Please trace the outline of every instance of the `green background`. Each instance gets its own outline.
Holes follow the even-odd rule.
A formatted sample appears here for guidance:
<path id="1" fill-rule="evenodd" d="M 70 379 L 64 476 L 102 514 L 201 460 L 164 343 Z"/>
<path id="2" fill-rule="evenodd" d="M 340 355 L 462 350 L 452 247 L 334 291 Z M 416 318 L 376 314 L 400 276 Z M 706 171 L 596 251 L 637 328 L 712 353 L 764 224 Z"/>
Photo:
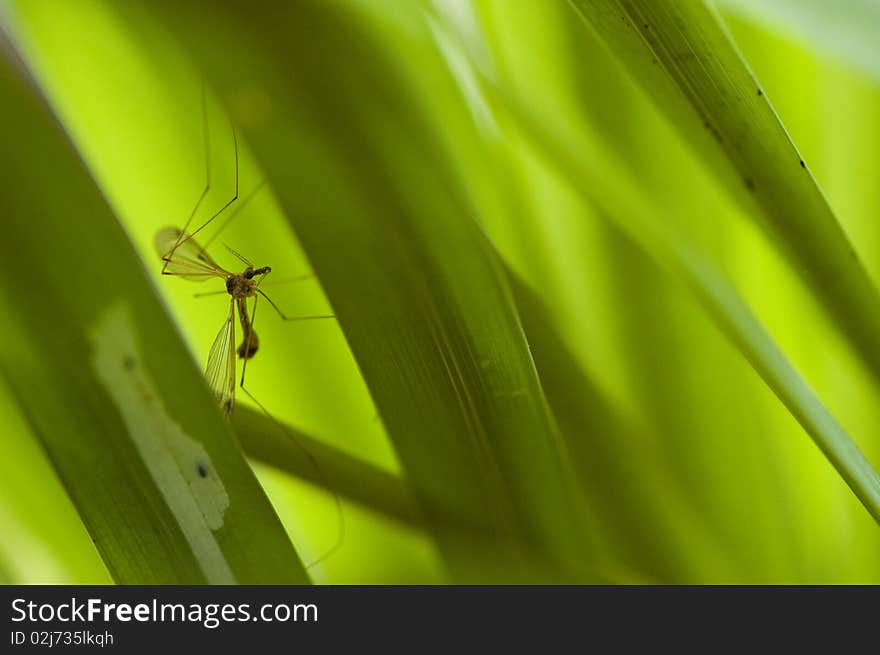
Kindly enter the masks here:
<path id="1" fill-rule="evenodd" d="M 7 335 L 0 406 L 0 581 L 18 583 L 215 582 L 163 493 L 89 366 L 94 319 L 119 297 L 131 308 L 156 392 L 169 414 L 209 451 L 231 498 L 225 526 L 214 534 L 236 581 L 344 583 L 539 582 L 684 583 L 880 583 L 880 485 L 868 462 L 880 462 L 880 299 L 874 285 L 880 274 L 880 72 L 880 11 L 863 2 L 723 2 L 710 7 L 702 2 L 447 0 L 269 2 L 256 11 L 246 3 L 21 2 L 2 5 L 4 130 L 2 306 Z M 248 364 L 247 386 L 274 418 L 269 420 L 241 393 L 232 431 L 225 427 L 198 375 L 228 308 L 228 296 L 191 297 L 223 286 L 161 276 L 152 236 L 165 225 L 182 226 L 205 181 L 202 90 L 207 94 L 212 186 L 199 215 L 204 220 L 234 193 L 231 122 L 239 138 L 241 196 L 267 181 L 211 246 L 216 260 L 235 269 L 225 243 L 279 279 L 314 272 L 312 280 L 265 287 L 287 314 L 335 313 L 337 321 L 282 322 L 264 303 L 258 313 L 261 352 Z"/>

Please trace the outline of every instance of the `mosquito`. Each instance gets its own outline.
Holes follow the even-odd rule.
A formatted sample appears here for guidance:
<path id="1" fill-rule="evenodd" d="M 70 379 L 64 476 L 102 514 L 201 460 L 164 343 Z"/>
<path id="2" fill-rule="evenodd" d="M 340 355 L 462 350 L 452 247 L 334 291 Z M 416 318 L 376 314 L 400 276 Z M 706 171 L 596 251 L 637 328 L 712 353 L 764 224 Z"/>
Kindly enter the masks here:
<path id="1" fill-rule="evenodd" d="M 196 229 L 189 229 L 211 188 L 210 137 L 207 118 L 207 101 L 204 85 L 202 91 L 202 111 L 206 177 L 204 186 L 183 228 L 163 227 L 154 236 L 154 246 L 163 263 L 161 271 L 162 275 L 175 275 L 191 281 L 223 280 L 224 286 L 218 290 L 195 294 L 201 296 L 227 293 L 230 297 L 228 313 L 210 349 L 206 369 L 206 377 L 225 417 L 231 419 L 235 403 L 236 375 L 236 354 L 242 361 L 242 371 L 238 386 L 308 457 L 324 484 L 333 494 L 339 525 L 336 543 L 321 556 L 307 565 L 307 569 L 325 560 L 343 545 L 345 538 L 345 521 L 340 498 L 312 453 L 249 392 L 245 385 L 246 364 L 258 352 L 260 342 L 254 327 L 258 301 L 262 298 L 272 307 L 282 320 L 293 321 L 336 318 L 330 314 L 287 316 L 260 287 L 272 269 L 268 266 L 257 267 L 242 255 L 228 246 L 227 250 L 244 265 L 240 273 L 221 267 L 205 250 L 264 186 L 262 182 L 228 213 L 209 239 L 201 245 L 193 238 L 223 214 L 239 199 L 239 155 L 236 131 L 232 128 L 234 152 L 234 195 Z M 291 282 L 309 279 L 312 275 L 306 274 L 272 282 Z M 236 316 L 242 331 L 242 341 L 236 348 Z"/>
<path id="2" fill-rule="evenodd" d="M 163 261 L 163 274 L 179 276 L 187 280 L 202 281 L 212 278 L 223 279 L 226 289 L 197 296 L 226 292 L 230 297 L 229 311 L 210 349 L 206 370 L 206 377 L 225 416 L 231 417 L 234 405 L 236 378 L 235 354 L 243 360 L 241 377 L 239 385 L 245 393 L 252 397 L 244 386 L 247 363 L 259 350 L 259 338 L 254 328 L 258 299 L 264 298 L 283 320 L 291 321 L 335 318 L 331 315 L 287 316 L 259 286 L 272 269 L 268 266 L 257 267 L 239 253 L 227 247 L 230 252 L 246 267 L 239 273 L 227 270 L 221 266 L 188 234 L 174 227 L 164 227 L 155 235 L 155 246 Z M 235 331 L 236 313 L 242 332 L 242 342 L 235 348 Z M 290 280 L 306 279 L 311 276 L 303 275 Z M 253 299 L 252 307 L 248 309 L 248 299 Z"/>
<path id="3" fill-rule="evenodd" d="M 258 293 L 263 293 L 259 288 L 259 283 L 272 269 L 267 266 L 256 268 L 238 253 L 234 253 L 246 266 L 240 274 L 222 268 L 191 236 L 173 227 L 165 227 L 155 235 L 155 247 L 164 261 L 163 274 L 177 275 L 190 280 L 203 281 L 210 278 L 224 279 L 226 292 L 230 297 L 229 312 L 211 347 L 206 368 L 206 377 L 225 416 L 230 417 L 234 408 L 235 385 L 235 354 L 245 362 L 242 367 L 242 387 L 247 361 L 255 355 L 259 347 L 259 339 L 253 327 Z M 235 319 L 237 313 L 243 335 L 242 343 L 235 350 Z M 247 301 L 253 297 L 253 308 L 248 312 Z"/>
<path id="4" fill-rule="evenodd" d="M 165 275 L 175 275 L 191 281 L 203 281 L 213 278 L 223 279 L 226 289 L 195 295 L 200 296 L 227 293 L 231 298 L 226 318 L 211 347 L 206 368 L 206 377 L 225 417 L 231 418 L 235 400 L 236 374 L 235 354 L 243 361 L 241 378 L 238 386 L 257 403 L 255 398 L 244 386 L 247 363 L 259 350 L 259 338 L 253 327 L 259 298 L 265 299 L 283 321 L 333 319 L 333 315 L 315 315 L 287 316 L 259 286 L 272 270 L 269 266 L 257 267 L 239 253 L 225 246 L 245 267 L 239 274 L 223 268 L 207 253 L 206 248 L 264 185 L 260 184 L 227 216 L 203 247 L 193 237 L 225 212 L 239 198 L 238 141 L 233 128 L 235 187 L 234 195 L 222 207 L 191 233 L 187 231 L 211 187 L 210 146 L 206 115 L 202 117 L 205 122 L 206 183 L 183 229 L 166 227 L 159 230 L 154 237 L 155 248 L 163 262 L 161 273 Z M 238 347 L 234 347 L 236 314 L 242 331 L 242 340 Z M 300 275 L 284 281 L 307 280 L 311 275 Z M 203 114 L 206 114 L 205 96 L 203 92 Z M 253 299 L 250 311 L 247 303 Z"/>

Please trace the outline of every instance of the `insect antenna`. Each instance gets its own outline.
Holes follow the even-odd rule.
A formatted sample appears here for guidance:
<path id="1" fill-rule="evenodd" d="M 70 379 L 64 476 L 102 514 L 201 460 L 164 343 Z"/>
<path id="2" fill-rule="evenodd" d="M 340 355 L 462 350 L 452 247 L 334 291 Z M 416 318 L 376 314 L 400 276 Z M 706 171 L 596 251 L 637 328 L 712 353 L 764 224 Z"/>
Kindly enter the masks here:
<path id="1" fill-rule="evenodd" d="M 224 244 L 227 250 L 240 261 L 244 264 L 249 267 L 253 267 L 253 264 L 246 258 L 238 252 L 229 246 Z"/>
<path id="2" fill-rule="evenodd" d="M 336 319 L 335 315 L 330 314 L 314 315 L 306 315 L 290 316 L 286 315 L 270 297 L 258 287 L 257 289 L 257 293 L 264 298 L 265 298 L 278 314 L 281 319 L 285 321 L 299 321 L 306 320 L 329 319 Z"/>

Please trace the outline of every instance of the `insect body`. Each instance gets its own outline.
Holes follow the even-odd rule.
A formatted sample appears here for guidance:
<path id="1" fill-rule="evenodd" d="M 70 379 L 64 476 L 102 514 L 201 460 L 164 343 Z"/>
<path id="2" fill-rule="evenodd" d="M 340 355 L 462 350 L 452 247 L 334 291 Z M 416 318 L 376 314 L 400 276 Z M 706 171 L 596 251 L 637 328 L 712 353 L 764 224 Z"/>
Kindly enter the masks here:
<path id="1" fill-rule="evenodd" d="M 233 350 L 235 339 L 235 316 L 237 312 L 242 331 L 242 341 L 235 351 L 244 362 L 242 373 L 242 385 L 246 361 L 253 357 L 259 348 L 259 340 L 253 326 L 258 295 L 264 297 L 277 309 L 272 301 L 259 288 L 259 284 L 272 269 L 268 266 L 256 268 L 239 254 L 232 251 L 247 267 L 240 273 L 228 271 L 215 262 L 189 235 L 173 227 L 167 227 L 160 230 L 155 236 L 155 248 L 164 262 L 163 273 L 180 276 L 195 281 L 203 281 L 210 278 L 223 278 L 230 298 L 229 313 L 211 347 L 206 372 L 209 383 L 226 415 L 230 416 L 234 403 L 235 379 L 235 358 Z M 253 306 L 249 314 L 247 303 L 249 298 L 254 298 Z"/>
<path id="2" fill-rule="evenodd" d="M 237 308 L 243 334 L 243 340 L 237 350 L 238 356 L 243 359 L 250 359 L 257 352 L 259 341 L 251 320 L 248 317 L 246 298 L 255 297 L 258 292 L 258 284 L 254 277 L 267 275 L 272 270 L 269 266 L 254 270 L 252 266 L 248 266 L 241 274 L 231 274 L 226 280 L 226 288 Z"/>
<path id="3" fill-rule="evenodd" d="M 235 382 L 235 353 L 243 360 L 240 384 L 244 392 L 250 395 L 244 385 L 247 361 L 253 357 L 259 348 L 259 339 L 253 326 L 258 298 L 264 298 L 284 322 L 319 319 L 333 319 L 333 315 L 313 315 L 287 316 L 260 287 L 265 277 L 272 269 L 268 266 L 257 268 L 241 255 L 233 250 L 228 250 L 246 266 L 240 274 L 225 269 L 215 262 L 191 235 L 174 227 L 166 227 L 158 231 L 155 237 L 154 245 L 163 262 L 162 274 L 179 276 L 192 281 L 202 281 L 213 278 L 224 279 L 226 292 L 230 297 L 229 312 L 211 348 L 206 369 L 206 377 L 226 416 L 230 417 L 234 404 Z M 235 316 L 237 312 L 242 332 L 242 342 L 235 348 Z M 311 275 L 301 275 L 284 281 L 296 281 L 310 279 Z M 248 301 L 251 297 L 254 301 L 248 312 Z M 216 292 L 209 292 L 201 295 L 211 295 Z"/>

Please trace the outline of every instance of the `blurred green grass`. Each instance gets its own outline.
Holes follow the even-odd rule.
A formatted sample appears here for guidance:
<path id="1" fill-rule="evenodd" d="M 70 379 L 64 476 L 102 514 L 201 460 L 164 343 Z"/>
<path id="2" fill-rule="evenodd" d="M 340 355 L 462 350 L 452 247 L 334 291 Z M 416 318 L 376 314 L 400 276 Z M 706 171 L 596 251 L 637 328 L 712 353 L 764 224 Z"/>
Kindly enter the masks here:
<path id="1" fill-rule="evenodd" d="M 206 204 L 216 208 L 232 194 L 232 161 L 227 112 L 242 130 L 242 193 L 268 178 L 270 189 L 256 196 L 220 239 L 280 278 L 314 270 L 317 279 L 271 292 L 288 313 L 337 312 L 341 322 L 283 324 L 262 306 L 258 326 L 264 350 L 248 367 L 249 387 L 276 417 L 399 480 L 428 511 L 422 525 L 390 520 L 367 503 L 344 500 L 344 547 L 309 572 L 316 582 L 556 581 L 667 582 L 878 582 L 878 527 L 790 414 L 685 288 L 608 223 L 526 133 L 494 107 L 480 89 L 482 75 L 525 102 L 550 129 L 574 129 L 596 164 L 590 194 L 610 198 L 622 187 L 663 222 L 655 226 L 717 269 L 871 462 L 879 462 L 877 383 L 847 339 L 833 276 L 823 282 L 825 299 L 803 283 L 774 234 L 765 233 L 717 174 L 718 163 L 690 147 L 693 127 L 658 107 L 627 74 L 600 34 L 585 27 L 568 3 L 448 2 L 338 2 L 269 5 L 256 17 L 235 3 L 209 12 L 203 4 L 14 3 L 4 22 L 171 310 L 199 368 L 224 315 L 224 297 L 193 299 L 200 286 L 159 276 L 151 241 L 158 227 L 182 223 L 203 184 L 200 97 L 203 78 L 209 86 L 214 186 Z M 873 280 L 878 276 L 876 82 L 789 34 L 746 22 L 737 10 L 727 27 L 805 161 Z M 16 472 L 0 485 L 0 567 L 12 581 L 103 581 L 106 576 L 71 505 L 63 503 L 10 398 L 2 415 L 4 433 L 14 434 Z M 304 562 L 319 557 L 339 535 L 333 494 L 262 463 L 255 470 Z M 29 473 L 47 483 L 25 497 L 21 480 Z M 567 473 L 551 474 L 555 452 Z M 70 209 L 85 230 L 93 220 Z M 859 311 L 878 315 L 868 301 Z"/>

